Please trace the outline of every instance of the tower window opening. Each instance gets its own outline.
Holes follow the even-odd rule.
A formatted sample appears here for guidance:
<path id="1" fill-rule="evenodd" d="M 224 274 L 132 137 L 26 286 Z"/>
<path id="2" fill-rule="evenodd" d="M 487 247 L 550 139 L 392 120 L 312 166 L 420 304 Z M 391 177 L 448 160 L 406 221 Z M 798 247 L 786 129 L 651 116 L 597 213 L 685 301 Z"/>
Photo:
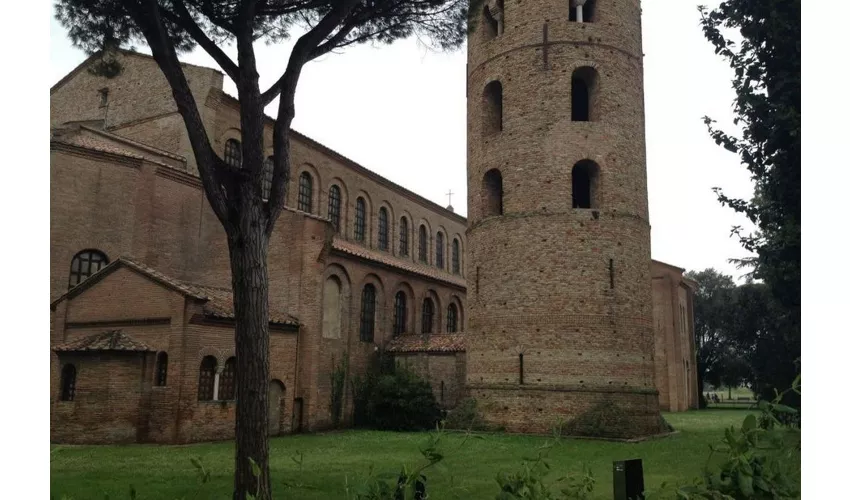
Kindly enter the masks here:
<path id="1" fill-rule="evenodd" d="M 598 208 L 598 186 L 599 168 L 596 163 L 590 160 L 582 160 L 575 164 L 572 170 L 572 202 L 573 208 Z"/>
<path id="2" fill-rule="evenodd" d="M 484 110 L 483 131 L 485 135 L 489 135 L 497 133 L 503 130 L 503 114 L 502 85 L 498 80 L 489 82 L 485 87 L 483 92 Z"/>
<path id="3" fill-rule="evenodd" d="M 595 69 L 585 66 L 576 69 L 572 74 L 571 87 L 571 117 L 572 121 L 595 121 L 596 117 L 596 95 L 597 73 Z"/>
<path id="4" fill-rule="evenodd" d="M 569 21 L 574 22 L 582 22 L 586 23 L 595 21 L 595 0 L 570 0 Z"/>
<path id="5" fill-rule="evenodd" d="M 502 175 L 498 169 L 491 169 L 485 173 L 483 180 L 482 201 L 484 217 L 500 215 L 503 215 L 503 186 Z"/>
<path id="6" fill-rule="evenodd" d="M 485 33 L 487 40 L 492 39 L 502 34 L 504 30 L 504 4 L 503 0 L 497 0 L 491 5 L 485 5 L 483 9 L 483 14 L 485 29 Z"/>

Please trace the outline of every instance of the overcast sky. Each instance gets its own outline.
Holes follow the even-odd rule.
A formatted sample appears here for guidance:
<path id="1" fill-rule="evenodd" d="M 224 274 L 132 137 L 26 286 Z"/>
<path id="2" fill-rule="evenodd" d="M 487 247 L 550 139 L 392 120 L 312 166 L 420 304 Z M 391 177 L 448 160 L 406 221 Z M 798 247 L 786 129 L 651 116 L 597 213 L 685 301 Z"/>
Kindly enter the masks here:
<path id="1" fill-rule="evenodd" d="M 694 271 L 712 266 L 736 277 L 741 274 L 727 259 L 746 255 L 735 238 L 728 236 L 732 225 L 748 225 L 746 219 L 719 205 L 711 188 L 720 185 L 731 195 L 749 198 L 753 189 L 747 172 L 736 156 L 723 150 L 710 139 L 700 117 L 710 115 L 722 126 L 731 127 L 733 92 L 731 88 L 732 72 L 703 37 L 699 25 L 698 3 L 714 5 L 717 1 L 671 0 L 646 0 L 642 1 L 648 181 L 653 258 Z M 465 47 L 451 54 L 430 51 L 412 39 L 385 46 L 360 46 L 323 57 L 306 65 L 297 90 L 294 128 L 389 179 L 444 206 L 448 204 L 447 191 L 453 191 L 452 203 L 458 213 L 466 215 L 466 156 Z M 50 75 L 52 85 L 85 59 L 85 53 L 72 47 L 63 28 L 51 16 Z M 262 89 L 282 74 L 292 42 L 280 45 L 256 47 Z M 186 62 L 218 68 L 212 59 L 200 50 L 182 57 Z M 227 79 L 224 90 L 236 96 L 235 86 Z M 269 107 L 267 113 L 274 117 L 277 107 Z"/>

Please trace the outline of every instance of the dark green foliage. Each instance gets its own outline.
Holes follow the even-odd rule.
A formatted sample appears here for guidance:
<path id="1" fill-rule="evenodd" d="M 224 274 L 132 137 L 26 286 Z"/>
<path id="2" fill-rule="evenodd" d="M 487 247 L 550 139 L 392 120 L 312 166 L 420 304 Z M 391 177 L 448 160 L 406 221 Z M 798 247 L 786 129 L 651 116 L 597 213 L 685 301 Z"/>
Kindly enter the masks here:
<path id="1" fill-rule="evenodd" d="M 713 127 L 714 121 L 708 117 L 704 119 L 715 142 L 739 156 L 755 183 L 752 200 L 729 198 L 718 188 L 714 188 L 721 203 L 746 216 L 758 228 L 754 234 L 744 234 L 739 226 L 732 230 L 739 237 L 744 248 L 755 253 L 755 258 L 738 261 L 743 265 L 754 267 L 752 276 L 764 281 L 777 305 L 774 311 L 775 327 L 761 350 L 770 361 L 752 368 L 757 377 L 757 395 L 766 398 L 772 397 L 774 389 L 788 387 L 799 370 L 800 345 L 801 207 L 801 128 L 800 65 L 801 61 L 800 0 L 726 0 L 711 12 L 700 6 L 703 33 L 715 48 L 715 52 L 727 60 L 734 71 L 733 87 L 736 93 L 735 108 L 735 124 L 742 126 L 742 137 L 734 137 Z M 725 29 L 739 32 L 743 40 L 739 46 L 727 38 Z M 788 394 L 789 404 L 800 405 L 795 395 Z"/>
<path id="2" fill-rule="evenodd" d="M 569 436 L 594 437 L 622 439 L 629 439 L 646 435 L 646 428 L 636 423 L 635 416 L 626 412 L 619 406 L 611 401 L 607 400 L 600 403 L 566 423 L 563 427 L 563 434 Z M 660 415 L 657 427 L 659 433 L 672 431 L 672 427 Z"/>
<path id="3" fill-rule="evenodd" d="M 394 373 L 380 376 L 372 389 L 368 405 L 369 420 L 376 429 L 389 430 L 409 431 L 433 428 L 440 418 L 441 413 L 429 383 L 411 371 L 401 367 L 397 367 Z"/>
<path id="4" fill-rule="evenodd" d="M 331 399 L 330 408 L 333 427 L 337 427 L 340 423 L 342 411 L 342 406 L 344 397 L 345 381 L 348 369 L 348 356 L 344 351 L 342 361 L 337 365 L 335 365 L 331 374 Z"/>
<path id="5" fill-rule="evenodd" d="M 491 430 L 481 418 L 477 410 L 477 401 L 473 398 L 466 398 L 457 404 L 455 408 L 447 412 L 445 420 L 445 427 L 449 429 L 479 431 L 484 431 Z"/>

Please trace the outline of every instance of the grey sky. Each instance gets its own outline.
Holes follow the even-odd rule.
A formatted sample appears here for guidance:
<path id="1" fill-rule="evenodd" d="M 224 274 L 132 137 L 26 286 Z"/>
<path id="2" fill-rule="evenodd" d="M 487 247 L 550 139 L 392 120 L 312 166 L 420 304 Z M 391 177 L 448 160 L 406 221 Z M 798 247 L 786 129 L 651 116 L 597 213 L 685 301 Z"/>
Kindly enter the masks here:
<path id="1" fill-rule="evenodd" d="M 737 277 L 741 273 L 725 260 L 746 255 L 736 239 L 728 237 L 733 224 L 748 226 L 746 219 L 719 205 L 710 188 L 720 185 L 728 194 L 748 198 L 753 190 L 748 174 L 736 157 L 712 142 L 700 117 L 711 115 L 722 127 L 731 128 L 733 92 L 731 88 L 732 73 L 701 34 L 696 4 L 716 5 L 716 1 L 643 0 L 643 36 L 649 200 L 653 258 L 691 270 L 714 267 Z M 297 92 L 294 128 L 389 179 L 445 206 L 449 202 L 445 192 L 452 190 L 455 210 L 466 216 L 466 152 L 465 49 L 450 54 L 428 51 L 412 39 L 389 46 L 360 46 L 326 56 L 305 66 Z M 86 57 L 71 46 L 62 27 L 51 17 L 50 70 L 51 86 Z M 257 56 L 263 89 L 283 72 L 292 42 L 274 46 L 258 45 Z M 182 58 L 189 63 L 218 67 L 201 49 Z M 235 86 L 226 79 L 225 90 L 236 96 Z M 270 107 L 267 113 L 274 117 L 276 108 Z"/>

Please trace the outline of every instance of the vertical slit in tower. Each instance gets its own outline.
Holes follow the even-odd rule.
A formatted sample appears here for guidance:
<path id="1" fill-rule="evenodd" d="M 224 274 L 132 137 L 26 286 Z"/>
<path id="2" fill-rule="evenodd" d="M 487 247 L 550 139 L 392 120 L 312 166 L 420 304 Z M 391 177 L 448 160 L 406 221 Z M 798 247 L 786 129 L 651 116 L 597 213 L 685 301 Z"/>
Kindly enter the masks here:
<path id="1" fill-rule="evenodd" d="M 548 59 L 548 23 L 544 23 L 543 30 L 543 45 L 542 49 L 543 51 L 543 64 L 544 70 L 549 70 Z"/>
<path id="2" fill-rule="evenodd" d="M 519 357 L 519 384 L 524 384 L 524 354 L 520 352 Z"/>
<path id="3" fill-rule="evenodd" d="M 479 282 L 480 266 L 476 266 L 475 283 L 475 289 L 476 297 L 478 296 L 479 290 Z"/>
<path id="4" fill-rule="evenodd" d="M 614 289 L 614 266 L 613 259 L 609 259 L 609 271 L 610 285 L 610 289 Z"/>

